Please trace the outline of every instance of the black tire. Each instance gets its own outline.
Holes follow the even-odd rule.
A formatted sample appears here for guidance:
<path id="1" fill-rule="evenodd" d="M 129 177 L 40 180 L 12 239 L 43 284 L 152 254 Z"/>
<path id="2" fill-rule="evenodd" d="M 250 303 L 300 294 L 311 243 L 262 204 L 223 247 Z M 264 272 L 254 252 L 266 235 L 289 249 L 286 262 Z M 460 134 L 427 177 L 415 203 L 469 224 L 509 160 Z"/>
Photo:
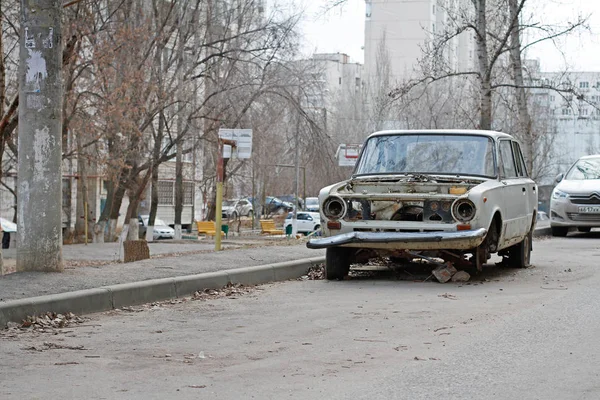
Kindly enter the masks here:
<path id="1" fill-rule="evenodd" d="M 233 211 L 230 216 L 230 220 L 231 219 L 235 220 L 238 219 L 238 215 L 237 211 Z"/>
<path id="2" fill-rule="evenodd" d="M 506 259 L 506 263 L 509 267 L 518 268 L 526 268 L 530 266 L 533 233 L 530 231 L 523 240 L 523 241 L 513 246 L 509 249 L 508 254 Z"/>
<path id="3" fill-rule="evenodd" d="M 585 233 L 589 233 L 591 231 L 591 227 L 579 227 L 577 228 L 579 232 Z"/>
<path id="4" fill-rule="evenodd" d="M 569 229 L 568 227 L 556 226 L 552 226 L 551 229 L 552 236 L 557 237 L 566 237 L 568 233 Z"/>
<path id="5" fill-rule="evenodd" d="M 352 250 L 338 247 L 326 248 L 325 276 L 327 280 L 342 280 L 348 275 L 350 267 L 351 257 L 351 251 Z"/>

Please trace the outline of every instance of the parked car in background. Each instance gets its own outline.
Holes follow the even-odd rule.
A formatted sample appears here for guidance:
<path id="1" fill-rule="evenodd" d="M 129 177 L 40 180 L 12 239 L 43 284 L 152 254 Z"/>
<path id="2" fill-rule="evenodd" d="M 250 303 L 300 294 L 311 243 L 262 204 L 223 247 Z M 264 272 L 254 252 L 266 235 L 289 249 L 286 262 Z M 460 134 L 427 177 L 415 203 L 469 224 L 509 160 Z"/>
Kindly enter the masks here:
<path id="1" fill-rule="evenodd" d="M 264 215 L 275 214 L 282 214 L 286 212 L 293 211 L 294 207 L 291 203 L 285 202 L 278 198 L 277 197 L 267 196 L 265 200 L 264 209 Z"/>
<path id="2" fill-rule="evenodd" d="M 222 218 L 231 219 L 235 219 L 241 216 L 248 216 L 252 215 L 253 211 L 253 207 L 251 202 L 247 199 L 241 199 L 237 200 L 227 200 L 223 201 L 222 206 Z"/>
<path id="3" fill-rule="evenodd" d="M 307 197 L 306 199 L 306 203 L 304 209 L 305 211 L 314 212 L 319 212 L 319 202 L 318 197 Z"/>
<path id="4" fill-rule="evenodd" d="M 164 239 L 173 239 L 175 231 L 163 221 L 160 219 L 155 219 L 155 223 L 153 229 L 153 240 Z M 139 238 L 145 238 L 146 236 L 147 228 L 149 219 L 149 215 L 142 215 L 138 217 L 139 225 Z"/>
<path id="5" fill-rule="evenodd" d="M 287 195 L 283 196 L 279 196 L 278 198 L 288 205 L 292 207 L 292 209 L 295 208 L 296 200 L 295 196 L 291 195 Z M 304 201 L 302 198 L 298 198 L 298 202 L 300 207 L 300 210 L 304 209 Z"/>
<path id="6" fill-rule="evenodd" d="M 566 174 L 559 174 L 556 179 L 557 184 L 552 193 L 550 208 L 551 228 L 553 236 L 566 236 L 571 228 L 576 228 L 581 232 L 588 232 L 595 227 L 600 227 L 600 155 L 583 156 L 572 166 Z"/>
<path id="7" fill-rule="evenodd" d="M 323 238 L 309 240 L 308 248 L 326 248 L 326 279 L 341 279 L 349 273 L 350 264 L 367 262 L 375 257 L 391 257 L 398 260 L 424 259 L 438 265 L 433 257 L 452 263 L 458 268 L 475 268 L 480 271 L 492 254 L 499 253 L 505 265 L 523 268 L 529 265 L 538 201 L 536 184 L 528 175 L 519 144 L 512 136 L 500 132 L 468 130 L 424 130 L 420 131 L 385 131 L 372 134 L 366 141 L 353 173 L 350 179 L 322 189 L 319 196 Z"/>
<path id="8" fill-rule="evenodd" d="M 317 231 L 321 228 L 320 215 L 319 213 L 307 212 L 297 212 L 297 231 L 300 233 L 309 234 L 313 232 Z M 289 212 L 284 222 L 284 229 L 288 226 L 292 224 L 293 216 L 293 212 Z"/>

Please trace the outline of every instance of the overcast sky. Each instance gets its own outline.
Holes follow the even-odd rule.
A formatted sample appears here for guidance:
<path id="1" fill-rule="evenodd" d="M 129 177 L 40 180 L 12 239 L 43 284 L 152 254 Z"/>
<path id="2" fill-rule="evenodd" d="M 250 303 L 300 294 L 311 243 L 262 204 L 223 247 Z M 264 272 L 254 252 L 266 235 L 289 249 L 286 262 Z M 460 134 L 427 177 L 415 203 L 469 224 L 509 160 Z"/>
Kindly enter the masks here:
<path id="1" fill-rule="evenodd" d="M 600 71 L 600 0 L 531 0 L 526 15 L 532 15 L 535 20 L 548 24 L 566 25 L 567 21 L 576 21 L 578 14 L 590 17 L 589 22 L 590 30 L 573 35 L 554 44 L 548 42 L 532 47 L 526 57 L 539 59 L 543 71 L 554 71 L 566 69 L 584 71 Z M 327 0 L 300 0 L 306 10 L 303 27 L 305 45 L 304 50 L 306 55 L 316 52 L 341 52 L 349 54 L 354 61 L 363 62 L 364 24 L 365 4 L 364 0 L 347 0 L 347 4 L 342 8 L 325 13 L 323 7 Z"/>

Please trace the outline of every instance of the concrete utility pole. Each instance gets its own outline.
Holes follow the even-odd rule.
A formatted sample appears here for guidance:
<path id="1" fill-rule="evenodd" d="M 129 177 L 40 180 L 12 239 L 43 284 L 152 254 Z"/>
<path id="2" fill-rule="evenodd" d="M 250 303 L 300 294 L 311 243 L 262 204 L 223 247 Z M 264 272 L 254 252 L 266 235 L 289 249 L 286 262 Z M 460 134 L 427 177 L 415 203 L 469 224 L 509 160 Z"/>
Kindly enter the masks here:
<path id="1" fill-rule="evenodd" d="M 17 271 L 62 271 L 62 142 L 61 138 L 62 126 L 62 33 L 61 26 L 62 0 L 21 0 L 21 17 L 19 87 L 20 104 L 19 108 L 18 175 L 18 188 Z"/>

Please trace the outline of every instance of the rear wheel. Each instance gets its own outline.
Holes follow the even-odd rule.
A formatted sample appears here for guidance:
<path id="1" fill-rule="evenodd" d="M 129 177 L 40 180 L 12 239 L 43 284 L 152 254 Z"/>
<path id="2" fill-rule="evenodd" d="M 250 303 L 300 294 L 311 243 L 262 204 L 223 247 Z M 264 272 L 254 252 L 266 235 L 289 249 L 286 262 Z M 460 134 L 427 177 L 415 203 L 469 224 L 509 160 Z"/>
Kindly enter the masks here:
<path id="1" fill-rule="evenodd" d="M 508 249 L 508 254 L 506 258 L 505 262 L 509 267 L 520 268 L 525 268 L 530 266 L 530 259 L 532 247 L 532 240 L 533 234 L 531 230 L 521 242 L 515 245 Z"/>
<path id="2" fill-rule="evenodd" d="M 326 262 L 325 266 L 326 278 L 328 280 L 340 280 L 347 276 L 349 272 L 352 253 L 350 249 L 336 247 L 326 248 Z"/>
<path id="3" fill-rule="evenodd" d="M 569 228 L 568 227 L 556 226 L 552 226 L 551 228 L 552 236 L 559 237 L 563 237 L 567 236 Z"/>
<path id="4" fill-rule="evenodd" d="M 591 227 L 579 227 L 577 228 L 579 232 L 585 233 L 589 233 L 591 231 Z"/>

